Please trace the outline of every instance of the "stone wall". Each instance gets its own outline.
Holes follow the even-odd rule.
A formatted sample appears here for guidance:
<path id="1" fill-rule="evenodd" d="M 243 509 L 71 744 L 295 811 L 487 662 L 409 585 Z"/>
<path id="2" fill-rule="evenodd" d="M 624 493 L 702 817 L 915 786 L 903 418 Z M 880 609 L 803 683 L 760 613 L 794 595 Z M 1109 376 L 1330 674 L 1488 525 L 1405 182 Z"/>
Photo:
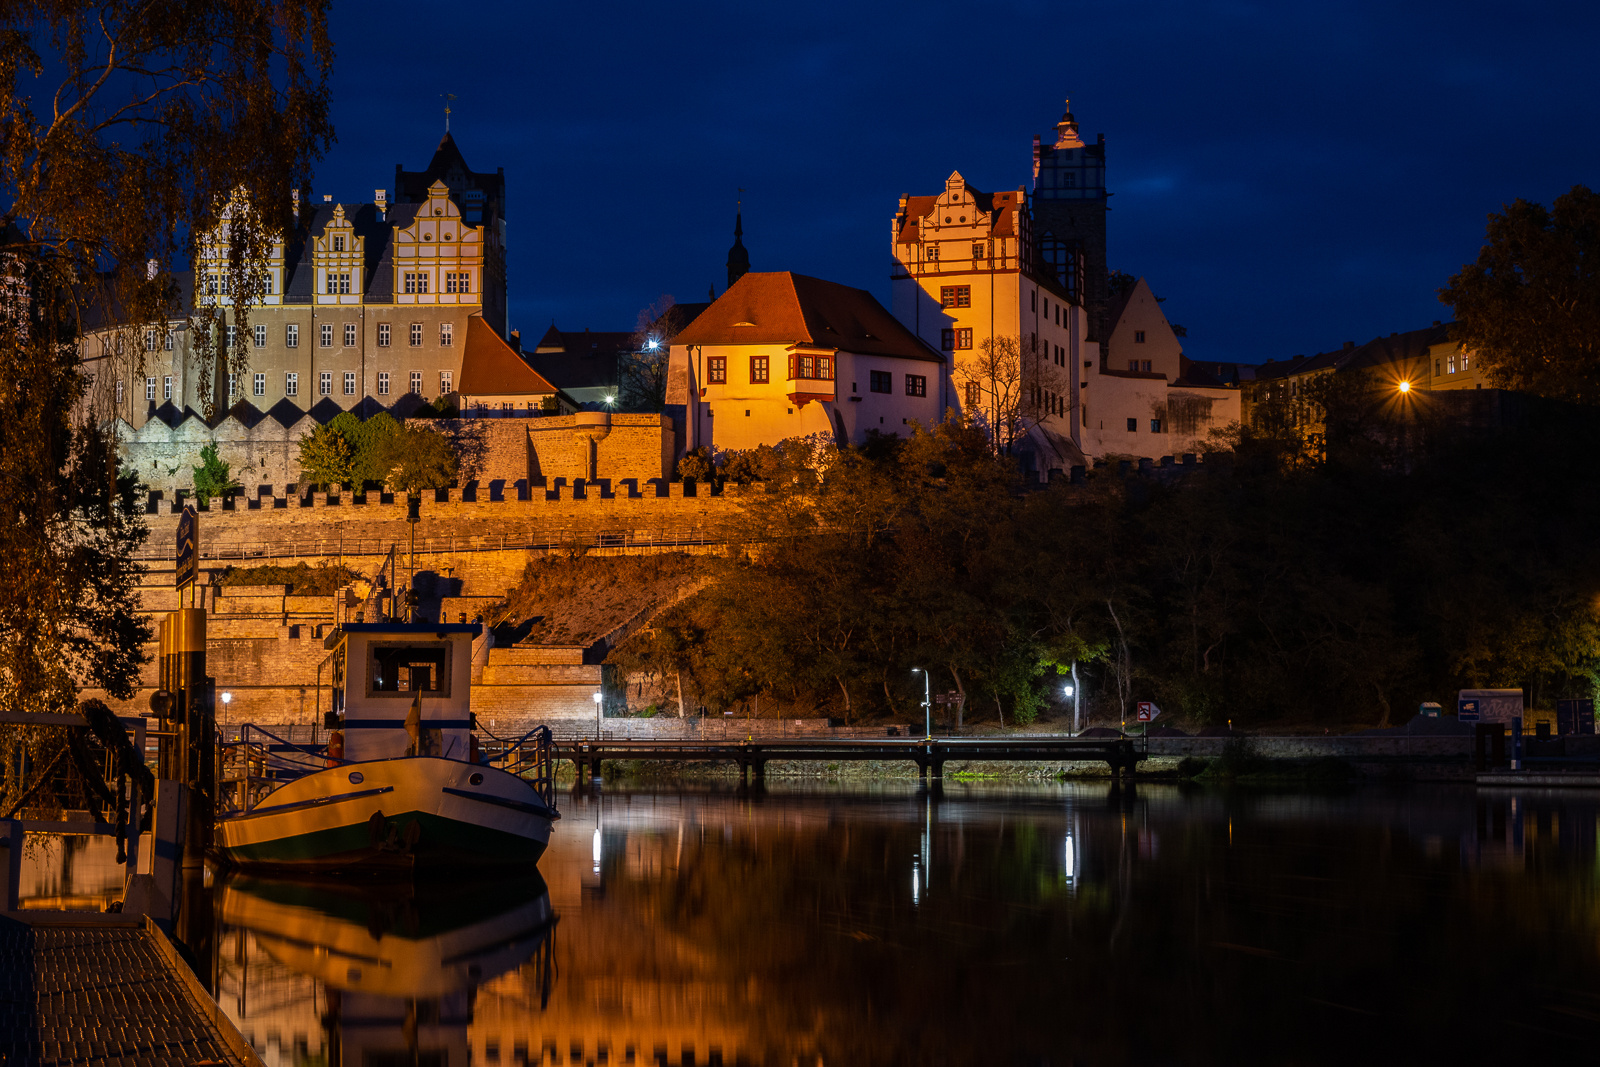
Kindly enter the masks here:
<path id="1" fill-rule="evenodd" d="M 672 421 L 665 415 L 586 412 L 565 416 L 406 421 L 438 428 L 456 439 L 462 458 L 461 482 L 574 484 L 578 480 L 667 479 L 672 475 L 675 442 Z M 154 417 L 136 428 L 121 418 L 114 425 L 123 464 L 138 472 L 145 483 L 170 498 L 180 490 L 191 490 L 202 447 L 214 444 L 233 477 L 248 488 L 259 484 L 286 485 L 300 481 L 299 442 L 340 412 L 336 405 L 324 402 L 313 415 L 294 412 L 295 422 L 279 421 L 285 409 L 239 417 L 231 414 L 213 427 L 192 413 L 173 425 Z"/>

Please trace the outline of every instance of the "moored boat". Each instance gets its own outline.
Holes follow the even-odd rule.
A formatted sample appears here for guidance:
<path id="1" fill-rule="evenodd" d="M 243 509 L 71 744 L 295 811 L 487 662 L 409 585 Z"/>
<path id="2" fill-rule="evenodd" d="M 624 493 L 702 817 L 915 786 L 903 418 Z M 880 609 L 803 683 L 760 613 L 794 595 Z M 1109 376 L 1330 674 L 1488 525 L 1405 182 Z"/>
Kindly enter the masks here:
<path id="1" fill-rule="evenodd" d="M 478 737 L 470 708 L 471 645 L 481 628 L 474 624 L 386 622 L 343 623 L 326 639 L 333 682 L 335 732 L 324 746 L 291 744 L 258 727 L 243 727 L 239 741 L 227 748 L 234 772 L 223 777 L 235 787 L 233 808 L 217 821 L 217 840 L 225 860 L 245 868 L 411 872 L 462 867 L 514 867 L 535 865 L 559 816 L 554 803 L 550 733 L 543 726 L 508 744 Z"/>

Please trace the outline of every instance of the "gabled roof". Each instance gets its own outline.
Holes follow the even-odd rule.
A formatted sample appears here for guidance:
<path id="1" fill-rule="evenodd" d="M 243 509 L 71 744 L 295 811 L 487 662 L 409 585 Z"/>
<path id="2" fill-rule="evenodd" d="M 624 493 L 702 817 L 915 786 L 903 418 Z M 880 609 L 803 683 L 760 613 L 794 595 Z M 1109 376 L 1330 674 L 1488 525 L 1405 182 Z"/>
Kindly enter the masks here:
<path id="1" fill-rule="evenodd" d="M 543 378 L 561 390 L 617 386 L 619 379 L 619 363 L 623 354 L 632 351 L 634 335 L 630 332 L 610 331 L 560 331 L 553 324 L 532 352 L 524 350 L 523 357 Z"/>
<path id="2" fill-rule="evenodd" d="M 985 193 L 964 182 L 958 172 L 951 175 L 951 180 L 960 180 L 965 190 L 973 199 L 976 210 L 990 216 L 988 234 L 992 237 L 1014 237 L 1020 230 L 1017 220 L 1018 212 L 1025 207 L 1026 199 L 1022 189 L 999 193 Z M 917 243 L 924 239 L 922 221 L 932 214 L 937 206 L 940 194 L 906 197 L 903 214 L 897 216 L 899 227 L 896 237 L 897 243 L 906 244 Z M 973 225 L 969 223 L 958 223 L 954 225 Z"/>
<path id="3" fill-rule="evenodd" d="M 866 355 L 880 355 L 942 363 L 944 358 L 914 335 L 866 291 L 791 272 L 751 272 L 740 279 L 674 339 L 674 344 L 715 345 L 744 344 L 808 345 Z"/>
<path id="4" fill-rule="evenodd" d="M 1429 346 L 1448 342 L 1451 323 L 1445 321 L 1426 328 L 1376 338 L 1361 345 L 1348 344 L 1343 348 L 1327 352 L 1320 352 L 1308 358 L 1299 357 L 1286 361 L 1268 361 L 1257 369 L 1256 378 L 1261 380 L 1279 378 L 1325 370 L 1350 370 L 1390 365 L 1416 359 L 1426 359 Z"/>
<path id="5" fill-rule="evenodd" d="M 421 172 L 407 172 L 398 164 L 396 168 L 396 200 L 406 203 L 422 203 L 428 199 L 428 189 L 436 181 L 444 180 L 459 208 L 467 207 L 460 198 L 467 189 L 481 189 L 490 207 L 498 208 L 503 203 L 505 184 L 503 172 L 475 172 L 467 164 L 451 134 L 446 131 L 427 167 Z"/>
<path id="6" fill-rule="evenodd" d="M 474 396 L 555 394 L 557 389 L 524 361 L 488 324 L 481 315 L 471 315 L 468 320 L 461 376 L 457 388 L 460 393 Z"/>

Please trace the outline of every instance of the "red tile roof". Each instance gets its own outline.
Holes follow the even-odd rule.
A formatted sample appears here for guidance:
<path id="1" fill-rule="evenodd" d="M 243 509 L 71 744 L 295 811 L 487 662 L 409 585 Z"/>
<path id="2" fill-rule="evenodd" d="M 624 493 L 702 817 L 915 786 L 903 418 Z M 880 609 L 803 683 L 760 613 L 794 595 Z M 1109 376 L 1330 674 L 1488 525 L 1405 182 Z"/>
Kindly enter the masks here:
<path id="1" fill-rule="evenodd" d="M 741 278 L 675 338 L 673 344 L 700 345 L 757 344 L 811 345 L 865 355 L 880 355 L 943 363 L 943 357 L 913 334 L 866 291 L 791 272 L 751 272 Z"/>
<path id="2" fill-rule="evenodd" d="M 554 394 L 557 389 L 525 363 L 479 314 L 469 318 L 461 376 L 458 386 L 459 392 L 474 396 Z"/>

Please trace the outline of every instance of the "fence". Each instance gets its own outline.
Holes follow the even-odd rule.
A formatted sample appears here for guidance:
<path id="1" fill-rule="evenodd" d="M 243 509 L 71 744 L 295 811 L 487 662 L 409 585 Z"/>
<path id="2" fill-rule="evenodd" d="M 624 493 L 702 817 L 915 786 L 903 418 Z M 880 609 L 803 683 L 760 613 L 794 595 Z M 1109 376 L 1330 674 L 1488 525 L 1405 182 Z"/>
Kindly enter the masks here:
<path id="1" fill-rule="evenodd" d="M 514 550 L 563 551 L 670 549 L 724 545 L 733 539 L 722 526 L 697 524 L 646 529 L 580 530 L 569 527 L 472 535 L 444 535 L 417 537 L 417 555 L 457 554 Z M 410 540 L 387 537 L 337 537 L 209 542 L 202 538 L 200 554 L 201 560 L 264 560 L 387 555 L 392 546 L 408 553 Z M 171 561 L 170 547 L 146 545 L 133 555 L 140 561 Z"/>

